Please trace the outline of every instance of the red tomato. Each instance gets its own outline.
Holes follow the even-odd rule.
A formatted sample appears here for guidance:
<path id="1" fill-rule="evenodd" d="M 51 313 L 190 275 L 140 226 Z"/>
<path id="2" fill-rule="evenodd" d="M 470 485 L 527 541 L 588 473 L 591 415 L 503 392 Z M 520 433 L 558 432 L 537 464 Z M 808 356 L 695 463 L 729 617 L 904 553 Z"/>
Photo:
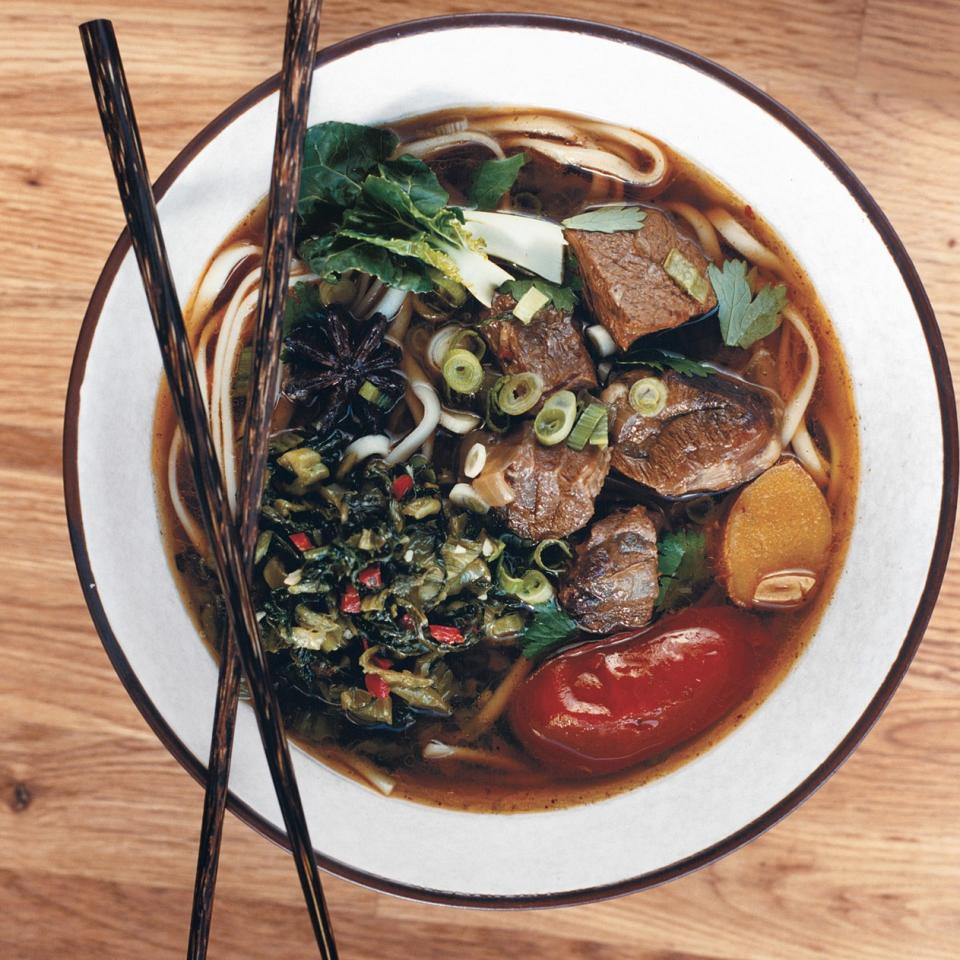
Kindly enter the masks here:
<path id="1" fill-rule="evenodd" d="M 549 767 L 565 774 L 598 775 L 615 772 L 670 750 L 707 729 L 750 694 L 767 635 L 759 621 L 747 613 L 727 607 L 693 608 L 665 618 L 647 630 L 624 633 L 576 648 L 549 660 L 527 679 L 514 697 L 509 716 L 513 731 L 529 753 Z"/>

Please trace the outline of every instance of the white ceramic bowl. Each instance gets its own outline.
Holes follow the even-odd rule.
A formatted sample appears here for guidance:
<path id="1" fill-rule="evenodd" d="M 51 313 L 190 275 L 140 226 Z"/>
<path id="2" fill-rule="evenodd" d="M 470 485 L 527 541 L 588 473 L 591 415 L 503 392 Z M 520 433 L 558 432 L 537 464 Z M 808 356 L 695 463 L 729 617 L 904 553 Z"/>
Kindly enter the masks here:
<path id="1" fill-rule="evenodd" d="M 589 115 L 652 132 L 724 181 L 757 208 L 797 254 L 836 325 L 853 376 L 862 458 L 858 513 L 844 572 L 820 627 L 796 667 L 758 710 L 707 754 L 646 786 L 599 803 L 551 812 L 504 816 L 451 812 L 382 797 L 296 750 L 296 766 L 307 817 L 323 867 L 382 890 L 438 901 L 507 906 L 584 901 L 649 886 L 708 862 L 764 830 L 816 788 L 852 750 L 887 702 L 917 647 L 941 582 L 957 497 L 955 408 L 941 338 L 915 270 L 886 219 L 847 167 L 799 120 L 755 88 L 716 65 L 664 42 L 609 26 L 542 17 L 494 15 L 444 18 L 383 29 L 330 48 L 318 57 L 310 116 L 371 123 L 460 104 L 534 105 Z M 184 766 L 199 778 L 207 755 L 217 670 L 181 602 L 159 536 L 151 461 L 151 425 L 161 365 L 136 267 L 124 233 L 106 264 L 85 320 L 72 373 L 65 430 L 66 495 L 76 560 L 91 613 L 118 673 L 150 725 Z M 212 250 L 267 189 L 277 100 L 275 78 L 243 97 L 194 139 L 158 181 L 159 208 L 180 296 L 187 296 Z M 233 811 L 274 840 L 286 840 L 251 710 L 240 710 L 231 782 Z M 908 411 L 900 385 L 910 383 Z M 370 843 L 371 830 L 390 841 Z M 138 537 L 117 536 L 134 525 Z"/>

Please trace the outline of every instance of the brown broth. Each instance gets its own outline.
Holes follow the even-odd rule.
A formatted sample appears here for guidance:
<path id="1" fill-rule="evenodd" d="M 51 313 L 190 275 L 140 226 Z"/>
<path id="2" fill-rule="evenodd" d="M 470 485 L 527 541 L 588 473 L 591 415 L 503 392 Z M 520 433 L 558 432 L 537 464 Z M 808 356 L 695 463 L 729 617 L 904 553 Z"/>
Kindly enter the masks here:
<path id="1" fill-rule="evenodd" d="M 779 641 L 778 652 L 768 664 L 751 698 L 704 734 L 660 758 L 623 773 L 601 778 L 562 780 L 539 769 L 532 760 L 523 774 L 421 760 L 388 771 L 397 783 L 392 796 L 450 808 L 503 813 L 548 809 L 599 800 L 657 778 L 708 750 L 759 705 L 796 662 L 826 609 L 841 571 L 854 519 L 858 474 L 857 425 L 849 374 L 832 325 L 810 282 L 791 253 L 768 224 L 737 195 L 662 143 L 673 173 L 669 186 L 657 193 L 656 200 L 684 200 L 701 209 L 719 204 L 747 223 L 752 233 L 784 261 L 791 299 L 808 319 L 821 354 L 820 374 L 810 410 L 812 422 L 826 426 L 843 459 L 838 481 L 831 489 L 834 540 L 830 562 L 814 600 L 800 610 L 763 615 Z M 581 176 L 564 172 L 549 162 L 531 159 L 521 173 L 518 190 L 536 186 L 544 201 L 544 212 L 557 218 L 571 215 L 584 205 L 586 186 Z M 175 423 L 165 387 L 158 394 L 154 433 L 154 467 L 163 534 L 171 561 L 189 543 L 173 512 L 166 489 L 166 461 Z M 456 118 L 508 113 L 506 109 L 489 110 L 452 109 L 391 124 L 403 142 L 415 139 Z M 475 165 L 480 155 L 469 149 L 446 155 L 435 168 L 456 202 L 464 182 L 463 171 Z M 346 762 L 349 753 L 333 742 L 305 743 L 300 744 L 338 772 L 365 783 Z M 261 243 L 264 211 L 262 204 L 232 230 L 220 249 L 241 239 Z M 214 641 L 198 614 L 199 591 L 189 578 L 176 574 L 188 607 L 196 618 L 199 631 L 213 649 Z M 508 731 L 501 726 L 484 745 L 490 749 L 517 750 Z M 648 190 L 625 195 L 628 201 L 651 201 Z M 407 733 L 422 742 L 431 738 L 428 724 L 424 729 Z M 187 503 L 191 498 L 190 482 L 183 476 L 179 486 Z M 699 603 L 719 597 L 713 589 Z M 221 296 L 217 303 L 222 311 L 226 298 Z M 723 499 L 728 505 L 735 491 Z"/>

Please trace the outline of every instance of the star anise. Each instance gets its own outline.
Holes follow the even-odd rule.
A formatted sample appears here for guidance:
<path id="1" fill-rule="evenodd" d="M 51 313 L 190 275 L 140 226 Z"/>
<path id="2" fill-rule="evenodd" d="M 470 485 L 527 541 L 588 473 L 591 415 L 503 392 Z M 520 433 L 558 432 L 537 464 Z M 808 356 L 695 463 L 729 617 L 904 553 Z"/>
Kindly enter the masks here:
<path id="1" fill-rule="evenodd" d="M 290 401 L 307 405 L 316 415 L 315 429 L 320 436 L 346 415 L 365 380 L 376 387 L 384 400 L 379 407 L 362 400 L 356 406 L 362 410 L 361 419 L 368 420 L 370 410 L 381 410 L 394 404 L 404 389 L 404 376 L 400 369 L 400 350 L 384 338 L 389 321 L 379 313 L 367 320 L 360 320 L 338 307 L 328 307 L 304 319 L 286 338 L 284 357 L 289 366 L 289 374 L 282 391 Z"/>

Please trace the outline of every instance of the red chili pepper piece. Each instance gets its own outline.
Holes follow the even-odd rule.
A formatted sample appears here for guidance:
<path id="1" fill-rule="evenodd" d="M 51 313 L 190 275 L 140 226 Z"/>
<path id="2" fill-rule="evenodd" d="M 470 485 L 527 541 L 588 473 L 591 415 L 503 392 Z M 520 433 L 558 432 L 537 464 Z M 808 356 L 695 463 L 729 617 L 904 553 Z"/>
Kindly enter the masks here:
<path id="1" fill-rule="evenodd" d="M 346 587 L 340 601 L 340 608 L 342 612 L 356 614 L 361 612 L 361 605 L 359 593 L 353 584 L 349 583 Z"/>
<path id="2" fill-rule="evenodd" d="M 413 480 L 408 474 L 404 473 L 393 479 L 392 486 L 393 495 L 396 500 L 401 500 L 412 491 L 414 485 Z"/>
<path id="3" fill-rule="evenodd" d="M 415 625 L 412 616 L 408 613 L 405 612 L 401 617 L 400 620 L 401 625 L 406 629 L 413 630 Z"/>
<path id="4" fill-rule="evenodd" d="M 381 677 L 375 674 L 365 674 L 365 686 L 368 692 L 373 696 L 379 699 L 386 699 L 390 694 L 390 687 Z"/>
<path id="5" fill-rule="evenodd" d="M 388 658 L 379 656 L 375 656 L 371 658 L 371 662 L 380 669 L 392 669 L 394 665 L 393 661 Z"/>
<path id="6" fill-rule="evenodd" d="M 310 538 L 306 533 L 299 532 L 289 535 L 289 540 L 302 552 L 312 549 L 313 544 Z"/>
<path id="7" fill-rule="evenodd" d="M 447 644 L 457 644 L 465 642 L 465 638 L 462 632 L 458 628 L 440 625 L 430 625 L 429 630 L 431 635 L 437 642 Z"/>
<path id="8" fill-rule="evenodd" d="M 382 578 L 379 564 L 374 564 L 369 567 L 361 571 L 358 576 L 359 582 L 365 587 L 369 589 L 379 589 L 382 585 Z"/>

